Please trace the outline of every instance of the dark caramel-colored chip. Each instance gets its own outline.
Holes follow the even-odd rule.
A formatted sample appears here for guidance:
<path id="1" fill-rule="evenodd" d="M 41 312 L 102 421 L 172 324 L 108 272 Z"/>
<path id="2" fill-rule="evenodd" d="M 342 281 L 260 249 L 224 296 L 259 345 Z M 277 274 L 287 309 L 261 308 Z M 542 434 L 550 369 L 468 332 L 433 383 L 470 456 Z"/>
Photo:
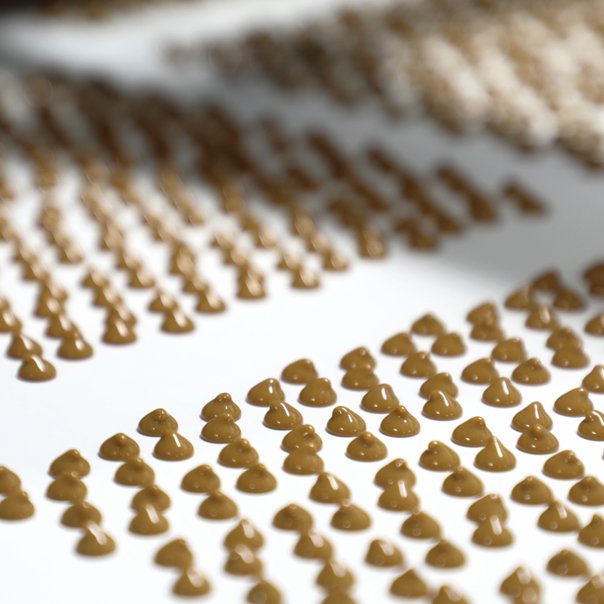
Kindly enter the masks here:
<path id="1" fill-rule="evenodd" d="M 450 471 L 458 467 L 460 463 L 460 459 L 456 452 L 440 441 L 432 440 L 426 449 L 422 453 L 419 460 L 419 465 L 428 470 L 439 471 Z"/>
<path id="2" fill-rule="evenodd" d="M 538 526 L 545 530 L 553 532 L 576 532 L 580 527 L 578 518 L 574 513 L 561 503 L 557 501 L 553 501 L 539 517 L 538 522 Z"/>
<path id="3" fill-rule="evenodd" d="M 286 382 L 296 384 L 306 384 L 318 378 L 319 376 L 313 362 L 309 359 L 302 358 L 287 365 L 283 370 L 281 375 L 281 379 Z"/>
<path id="4" fill-rule="evenodd" d="M 273 519 L 273 526 L 279 529 L 301 533 L 310 530 L 313 524 L 313 519 L 309 512 L 296 504 L 293 503 L 286 506 L 277 512 Z"/>
<path id="5" fill-rule="evenodd" d="M 344 406 L 339 406 L 334 409 L 330 418 L 327 423 L 326 428 L 327 432 L 336 436 L 351 437 L 363 433 L 366 429 L 365 421 L 356 413 Z"/>
<path id="6" fill-rule="evenodd" d="M 492 435 L 490 431 L 487 427 L 484 418 L 478 416 L 469 419 L 457 426 L 454 430 L 451 436 L 451 440 L 457 444 L 462 446 L 475 447 L 483 447 L 488 443 Z"/>
<path id="7" fill-rule="evenodd" d="M 477 453 L 474 463 L 477 468 L 484 470 L 494 472 L 511 471 L 516 465 L 516 461 L 514 456 L 497 438 L 493 436 L 482 450 Z"/>
<path id="8" fill-rule="evenodd" d="M 342 502 L 337 510 L 333 515 L 331 521 L 331 526 L 339 530 L 346 531 L 359 531 L 367 529 L 371 524 L 371 519 L 368 513 L 361 508 L 350 502 Z"/>
<path id="9" fill-rule="evenodd" d="M 285 402 L 285 395 L 278 380 L 274 378 L 269 378 L 257 384 L 250 389 L 247 394 L 247 402 L 257 406 L 267 407 Z"/>
<path id="10" fill-rule="evenodd" d="M 361 408 L 366 411 L 374 413 L 388 413 L 396 409 L 399 404 L 399 400 L 396 396 L 391 386 L 387 384 L 379 384 L 370 388 L 362 398 L 361 403 Z"/>

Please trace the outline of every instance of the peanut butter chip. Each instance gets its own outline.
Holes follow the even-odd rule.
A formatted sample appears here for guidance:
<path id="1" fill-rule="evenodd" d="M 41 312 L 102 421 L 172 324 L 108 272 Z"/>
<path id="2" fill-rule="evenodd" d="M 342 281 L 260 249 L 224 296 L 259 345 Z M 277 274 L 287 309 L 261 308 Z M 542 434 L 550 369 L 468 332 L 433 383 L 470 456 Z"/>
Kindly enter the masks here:
<path id="1" fill-rule="evenodd" d="M 146 505 L 141 507 L 131 521 L 129 527 L 130 532 L 141 535 L 155 535 L 163 533 L 167 531 L 169 527 L 167 519 L 163 516 L 161 512 L 151 505 Z"/>
<path id="2" fill-rule="evenodd" d="M 61 518 L 61 523 L 66 527 L 84 529 L 89 523 L 101 524 L 102 518 L 100 511 L 88 502 L 80 501 L 73 504 L 66 509 Z"/>
<path id="3" fill-rule="evenodd" d="M 452 397 L 456 397 L 458 393 L 458 388 L 454 383 L 450 374 L 442 372 L 444 373 L 438 373 L 427 379 L 420 388 L 419 393 L 423 398 L 429 398 L 432 393 L 436 391 L 441 391 Z"/>
<path id="4" fill-rule="evenodd" d="M 259 550 L 264 544 L 264 539 L 262 535 L 249 520 L 242 518 L 239 522 L 225 537 L 224 542 L 224 546 L 228 549 L 233 549 L 239 545 L 243 545 L 254 551 Z"/>
<path id="5" fill-rule="evenodd" d="M 290 504 L 277 512 L 273 519 L 273 526 L 279 529 L 301 533 L 310 530 L 313 524 L 313 519 L 309 512 L 303 508 L 295 504 Z"/>
<path id="6" fill-rule="evenodd" d="M 600 365 L 596 365 L 589 374 L 586 375 L 582 382 L 582 386 L 590 392 L 595 393 L 604 393 L 604 366 Z"/>
<path id="7" fill-rule="evenodd" d="M 434 420 L 452 420 L 461 417 L 462 413 L 462 408 L 458 401 L 450 395 L 445 392 L 438 390 L 434 390 L 430 394 L 428 399 L 421 410 L 424 416 Z"/>
<path id="8" fill-rule="evenodd" d="M 269 492 L 275 490 L 277 483 L 276 479 L 263 464 L 255 464 L 243 472 L 239 477 L 236 483 L 236 488 L 243 492 L 254 494 L 260 494 Z"/>
<path id="9" fill-rule="evenodd" d="M 299 411 L 287 403 L 285 402 L 281 402 L 270 406 L 264 417 L 263 424 L 269 428 L 277 430 L 291 430 L 303 424 L 303 416 Z"/>
<path id="10" fill-rule="evenodd" d="M 42 355 L 42 348 L 39 343 L 20 332 L 14 332 L 11 337 L 11 341 L 7 349 L 6 354 L 9 358 L 23 360 L 29 356 L 34 355 Z"/>
<path id="11" fill-rule="evenodd" d="M 87 493 L 87 488 L 76 472 L 63 472 L 56 477 L 50 484 L 46 492 L 46 496 L 50 499 L 58 501 L 79 501 L 84 499 Z"/>
<path id="12" fill-rule="evenodd" d="M 380 431 L 387 436 L 398 437 L 408 437 L 418 434 L 420 430 L 420 425 L 417 419 L 412 415 L 408 411 L 404 406 L 400 405 L 392 411 L 384 418 L 380 424 Z"/>
<path id="13" fill-rule="evenodd" d="M 351 572 L 342 564 L 334 560 L 326 561 L 316 580 L 319 586 L 330 592 L 337 591 L 346 591 L 354 584 L 355 580 Z"/>
<path id="14" fill-rule="evenodd" d="M 250 604 L 282 604 L 283 600 L 281 593 L 273 584 L 265 580 L 261 580 L 251 587 L 246 596 L 246 601 Z"/>
<path id="15" fill-rule="evenodd" d="M 539 424 L 535 424 L 523 432 L 518 438 L 517 445 L 518 449 L 527 453 L 540 454 L 545 454 L 553 452 L 557 450 L 559 445 L 557 438 L 546 428 Z"/>
<path id="16" fill-rule="evenodd" d="M 365 461 L 369 462 L 383 460 L 387 455 L 387 446 L 379 440 L 376 436 L 368 432 L 364 432 L 349 443 L 346 450 L 346 455 L 350 458 L 357 461 Z"/>
<path id="17" fill-rule="evenodd" d="M 500 588 L 501 593 L 505 594 L 520 604 L 527 604 L 539 602 L 541 589 L 539 584 L 533 577 L 529 570 L 523 567 L 517 567 L 511 574 L 502 581 Z"/>
<path id="18" fill-rule="evenodd" d="M 476 447 L 484 447 L 488 442 L 492 435 L 490 431 L 487 427 L 484 418 L 478 416 L 469 419 L 457 426 L 454 430 L 451 437 L 452 441 L 461 446 Z"/>
<path id="19" fill-rule="evenodd" d="M 50 380 L 57 376 L 55 367 L 41 356 L 36 354 L 31 354 L 24 358 L 20 366 L 17 374 L 18 378 L 25 381 L 38 382 Z"/>
<path id="20" fill-rule="evenodd" d="M 358 347 L 343 356 L 340 361 L 340 368 L 345 369 L 346 371 L 357 368 L 365 368 L 374 369 L 376 366 L 376 362 L 368 349 L 364 347 Z"/>
<path id="21" fill-rule="evenodd" d="M 234 546 L 229 552 L 224 568 L 227 573 L 240 576 L 260 575 L 262 571 L 262 562 L 256 556 L 253 550 L 242 544 Z"/>
<path id="22" fill-rule="evenodd" d="M 181 488 L 187 492 L 198 493 L 209 493 L 218 490 L 220 487 L 220 480 L 209 465 L 204 464 L 194 468 L 185 474 L 181 482 Z"/>
<path id="23" fill-rule="evenodd" d="M 241 435 L 240 429 L 231 415 L 227 414 L 222 414 L 208 421 L 203 427 L 200 435 L 203 440 L 213 443 L 228 443 L 239 439 Z"/>
<path id="24" fill-rule="evenodd" d="M 391 484 L 385 487 L 378 500 L 378 506 L 389 511 L 411 511 L 417 507 L 419 503 L 419 499 L 408 484 L 404 481 Z"/>
<path id="25" fill-rule="evenodd" d="M 421 455 L 419 461 L 419 465 L 428 470 L 439 471 L 450 471 L 456 468 L 460 465 L 460 459 L 456 452 L 440 441 L 434 440 L 429 443 L 428 447 Z"/>
<path id="26" fill-rule="evenodd" d="M 7 495 L 11 493 L 19 490 L 21 486 L 21 481 L 17 474 L 8 468 L 0 465 L 0 494 Z"/>
<path id="27" fill-rule="evenodd" d="M 499 376 L 492 360 L 488 358 L 483 358 L 469 364 L 462 372 L 461 377 L 462 380 L 469 383 L 480 384 L 490 384 L 496 380 Z"/>
<path id="28" fill-rule="evenodd" d="M 516 461 L 514 456 L 497 438 L 493 436 L 482 450 L 478 452 L 475 458 L 474 465 L 480 469 L 487 471 L 496 472 L 511 471 L 516 465 Z"/>
<path id="29" fill-rule="evenodd" d="M 359 531 L 367 529 L 371 524 L 371 519 L 368 513 L 351 502 L 342 502 L 337 510 L 333 515 L 331 521 L 331 526 L 342 531 Z"/>
<path id="30" fill-rule="evenodd" d="M 110 461 L 125 461 L 129 459 L 138 457 L 140 450 L 139 446 L 133 439 L 122 433 L 118 433 L 103 442 L 99 450 L 99 456 Z"/>
<path id="31" fill-rule="evenodd" d="M 174 418 L 164 409 L 158 408 L 144 416 L 139 422 L 138 427 L 138 431 L 142 434 L 149 436 L 159 436 L 167 431 L 174 431 L 178 430 L 178 424 Z"/>
<path id="32" fill-rule="evenodd" d="M 538 402 L 534 402 L 524 408 L 514 415 L 511 425 L 516 430 L 522 432 L 526 431 L 535 425 L 539 425 L 548 430 L 552 429 L 553 423 L 550 417 L 545 410 L 542 404 Z"/>
<path id="33" fill-rule="evenodd" d="M 499 342 L 494 347 L 491 353 L 491 357 L 496 361 L 510 363 L 519 363 L 527 359 L 527 354 L 521 339 L 517 338 L 510 338 Z"/>
<path id="34" fill-rule="evenodd" d="M 577 516 L 570 510 L 561 503 L 557 501 L 553 501 L 539 517 L 538 522 L 538 526 L 543 529 L 553 532 L 573 532 L 578 530 L 580 525 Z"/>
<path id="35" fill-rule="evenodd" d="M 511 499 L 519 503 L 531 505 L 539 505 L 548 504 L 553 501 L 553 494 L 547 485 L 534 476 L 528 476 L 513 487 L 511 494 Z"/>
<path id="36" fill-rule="evenodd" d="M 334 475 L 327 472 L 321 472 L 318 476 L 310 491 L 309 495 L 311 499 L 317 502 L 330 504 L 335 503 L 339 503 L 346 501 L 350 498 L 350 491 L 347 485 Z"/>
<path id="37" fill-rule="evenodd" d="M 472 535 L 472 541 L 478 545 L 485 547 L 504 547 L 512 544 L 513 540 L 513 536 L 507 527 L 505 527 L 501 518 L 496 515 L 492 515 L 480 523 Z"/>
<path id="38" fill-rule="evenodd" d="M 576 601 L 580 604 L 600 604 L 604 598 L 604 575 L 598 574 L 591 577 L 589 581 L 579 590 L 576 597 Z"/>
<path id="39" fill-rule="evenodd" d="M 429 313 L 421 317 L 414 322 L 411 327 L 411 331 L 416 334 L 434 336 L 444 333 L 445 330 L 443 325 L 437 317 Z"/>
<path id="40" fill-rule="evenodd" d="M 154 484 L 143 488 L 135 494 L 131 501 L 130 508 L 136 511 L 140 511 L 145 505 L 152 505 L 157 511 L 165 511 L 170 507 L 171 503 L 170 497 L 157 485 Z"/>
<path id="41" fill-rule="evenodd" d="M 491 517 L 496 516 L 503 522 L 507 521 L 508 514 L 501 497 L 499 495 L 490 493 L 484 496 L 473 503 L 468 509 L 467 514 L 467 518 L 479 524 Z"/>
<path id="42" fill-rule="evenodd" d="M 49 470 L 49 476 L 56 477 L 65 472 L 71 472 L 79 477 L 83 477 L 89 474 L 90 470 L 90 465 L 87 460 L 83 458 L 78 450 L 74 449 L 70 449 L 55 459 L 51 464 Z"/>
<path id="43" fill-rule="evenodd" d="M 483 492 L 484 487 L 482 481 L 476 476 L 464 467 L 458 467 L 450 475 L 445 478 L 442 487 L 443 492 L 449 495 L 460 497 L 473 497 L 480 496 Z"/>
<path id="44" fill-rule="evenodd" d="M 429 565 L 436 568 L 457 568 L 463 566 L 465 563 L 465 554 L 453 544 L 447 540 L 442 539 L 428 551 L 425 558 L 425 562 Z"/>
<path id="45" fill-rule="evenodd" d="M 274 378 L 269 378 L 257 384 L 248 391 L 247 398 L 247 402 L 253 405 L 267 407 L 285 402 L 285 395 L 278 380 Z"/>
<path id="46" fill-rule="evenodd" d="M 154 471 L 140 458 L 128 458 L 122 465 L 117 468 L 114 478 L 116 483 L 126 486 L 136 486 L 143 487 L 152 485 L 155 477 Z"/>
<path id="47" fill-rule="evenodd" d="M 587 321 L 585 325 L 585 332 L 595 336 L 600 336 L 604 335 L 604 313 L 599 313 Z"/>
<path id="48" fill-rule="evenodd" d="M 581 478 L 584 474 L 584 468 L 583 464 L 571 450 L 564 450 L 552 456 L 544 463 L 543 472 L 546 476 L 559 479 L 572 479 Z"/>
<path id="49" fill-rule="evenodd" d="M 76 552 L 82 555 L 94 557 L 108 555 L 115 551 L 116 545 L 112 537 L 102 530 L 100 526 L 96 524 L 88 524 L 83 530 L 83 534 L 76 546 Z"/>
<path id="50" fill-rule="evenodd" d="M 306 384 L 319 377 L 318 373 L 312 361 L 304 358 L 295 361 L 286 366 L 283 370 L 281 375 L 281 379 L 286 382 L 296 384 Z"/>
<path id="51" fill-rule="evenodd" d="M 388 568 L 402 565 L 403 561 L 403 556 L 399 548 L 389 541 L 381 539 L 374 539 L 369 545 L 365 558 L 365 562 L 372 566 L 383 568 Z"/>
<path id="52" fill-rule="evenodd" d="M 436 355 L 441 356 L 450 357 L 463 355 L 466 351 L 466 348 L 461 335 L 457 333 L 453 332 L 451 333 L 444 333 L 437 336 L 432 345 L 431 352 Z"/>
<path id="53" fill-rule="evenodd" d="M 241 411 L 237 404 L 232 399 L 231 395 L 228 393 L 221 393 L 203 406 L 200 416 L 203 420 L 208 421 L 220 415 L 227 413 L 236 421 L 241 418 Z"/>
<path id="54" fill-rule="evenodd" d="M 330 418 L 327 423 L 326 430 L 330 433 L 337 436 L 349 437 L 357 435 L 365 431 L 366 427 L 365 421 L 357 414 L 346 407 L 340 406 L 334 409 Z"/>
<path id="55" fill-rule="evenodd" d="M 374 413 L 388 413 L 396 409 L 399 404 L 399 401 L 390 385 L 386 384 L 379 384 L 370 388 L 361 400 L 361 408 L 366 411 Z"/>
<path id="56" fill-rule="evenodd" d="M 153 454 L 156 458 L 167 461 L 180 461 L 192 457 L 194 452 L 193 445 L 186 438 L 175 431 L 163 431 L 153 450 Z"/>
<path id="57" fill-rule="evenodd" d="M 224 520 L 236 517 L 238 513 L 238 508 L 234 501 L 218 490 L 213 490 L 201 503 L 198 510 L 198 516 L 211 520 Z"/>
<path id="58" fill-rule="evenodd" d="M 598 514 L 594 514 L 590 522 L 579 530 L 578 539 L 581 543 L 590 547 L 599 548 L 604 548 L 604 518 Z"/>
<path id="59" fill-rule="evenodd" d="M 419 378 L 427 378 L 436 374 L 437 370 L 435 365 L 431 360 L 428 352 L 418 351 L 409 354 L 401 366 L 400 373 L 408 377 Z"/>
<path id="60" fill-rule="evenodd" d="M 589 567 L 583 558 L 571 550 L 567 549 L 562 549 L 548 560 L 547 566 L 547 570 L 552 574 L 563 577 L 576 577 L 588 575 L 590 571 Z"/>
<path id="61" fill-rule="evenodd" d="M 10 521 L 22 520 L 33 516 L 35 509 L 29 498 L 28 494 L 24 491 L 20 491 L 18 487 L 17 489 L 8 493 L 5 498 L 0 500 L 0 519 Z"/>
<path id="62" fill-rule="evenodd" d="M 191 567 L 193 562 L 193 555 L 189 547 L 184 539 L 178 538 L 167 543 L 157 551 L 154 558 L 154 562 L 159 565 L 170 568 L 174 568 L 184 570 Z"/>
<path id="63" fill-rule="evenodd" d="M 554 410 L 559 414 L 572 417 L 583 417 L 590 413 L 593 409 L 593 404 L 585 388 L 575 388 L 557 398 L 554 404 Z"/>
<path id="64" fill-rule="evenodd" d="M 315 407 L 321 407 L 328 406 L 336 402 L 337 396 L 331 385 L 331 381 L 326 378 L 316 378 L 307 383 L 305 387 L 301 391 L 299 395 L 299 402 L 304 405 Z"/>
<path id="65" fill-rule="evenodd" d="M 595 506 L 604 505 L 604 484 L 598 481 L 598 479 L 592 476 L 586 476 L 570 488 L 568 496 L 569 500 L 578 504 L 590 506 Z"/>
<path id="66" fill-rule="evenodd" d="M 509 407 L 514 406 L 520 403 L 522 399 L 520 391 L 515 387 L 507 377 L 501 377 L 494 380 L 484 391 L 482 397 L 482 401 L 488 405 L 498 407 Z"/>
<path id="67" fill-rule="evenodd" d="M 395 579 L 390 587 L 390 594 L 403 598 L 411 598 L 415 599 L 424 598 L 428 595 L 429 591 L 428 585 L 425 582 L 414 569 L 409 569 Z"/>
<path id="68" fill-rule="evenodd" d="M 313 449 L 317 452 L 322 449 L 322 442 L 321 438 L 317 433 L 312 425 L 304 424 L 293 429 L 285 435 L 282 441 L 281 448 L 289 453 L 301 447 L 309 447 Z"/>
<path id="69" fill-rule="evenodd" d="M 226 445 L 220 452 L 218 458 L 219 463 L 227 467 L 236 468 L 246 468 L 257 463 L 259 458 L 257 451 L 252 446 L 247 439 L 238 439 Z"/>
<path id="70" fill-rule="evenodd" d="M 294 554 L 302 558 L 309 559 L 327 560 L 331 558 L 333 549 L 331 543 L 320 534 L 312 529 L 307 531 L 302 532 L 294 548 Z"/>
<path id="71" fill-rule="evenodd" d="M 347 370 L 342 379 L 341 383 L 343 387 L 353 390 L 369 390 L 370 388 L 379 384 L 379 378 L 373 373 L 373 369 L 366 367 L 357 367 L 352 369 Z"/>
<path id="72" fill-rule="evenodd" d="M 578 426 L 577 433 L 582 437 L 589 440 L 604 441 L 604 413 L 597 411 L 593 411 L 588 413 Z"/>
<path id="73" fill-rule="evenodd" d="M 200 597 L 209 593 L 211 589 L 211 586 L 207 579 L 198 571 L 192 568 L 188 568 L 183 571 L 173 585 L 172 590 L 173 593 L 178 596 L 189 597 Z"/>
<path id="74" fill-rule="evenodd" d="M 441 587 L 432 601 L 432 604 L 468 604 L 468 600 L 457 590 L 447 585 Z"/>
<path id="75" fill-rule="evenodd" d="M 382 345 L 381 349 L 382 353 L 391 356 L 398 356 L 403 357 L 408 355 L 416 350 L 415 346 L 409 334 L 405 332 L 401 332 L 387 339 Z"/>
<path id="76" fill-rule="evenodd" d="M 550 380 L 550 375 L 548 371 L 537 358 L 531 358 L 519 364 L 512 372 L 512 380 L 518 383 L 529 385 L 538 385 L 546 383 Z"/>
<path id="77" fill-rule="evenodd" d="M 375 484 L 383 488 L 396 483 L 403 480 L 410 488 L 416 483 L 416 478 L 413 472 L 408 466 L 405 460 L 400 458 L 396 458 L 384 466 L 376 473 L 374 481 Z"/>

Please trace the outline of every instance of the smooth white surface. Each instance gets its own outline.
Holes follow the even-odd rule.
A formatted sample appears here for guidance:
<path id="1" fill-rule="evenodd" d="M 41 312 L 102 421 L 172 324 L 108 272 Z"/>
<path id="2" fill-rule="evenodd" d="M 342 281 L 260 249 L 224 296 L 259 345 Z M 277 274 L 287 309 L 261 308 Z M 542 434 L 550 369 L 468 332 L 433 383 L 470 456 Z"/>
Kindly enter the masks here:
<path id="1" fill-rule="evenodd" d="M 19 280 L 16 266 L 8 262 L 8 248 L 1 246 L 0 290 L 10 295 L 28 333 L 40 339 L 58 371 L 58 379 L 44 384 L 26 384 L 15 379 L 16 362 L 1 360 L 0 462 L 17 471 L 36 506 L 36 514 L 29 522 L 0 524 L 0 601 L 11 604 L 34 603 L 169 602 L 174 573 L 151 564 L 157 547 L 176 536 L 185 536 L 197 554 L 198 565 L 214 585 L 208 602 L 240 602 L 251 582 L 222 574 L 225 554 L 221 541 L 235 522 L 206 522 L 195 515 L 202 497 L 182 492 L 178 485 L 185 472 L 199 463 L 210 463 L 221 476 L 225 491 L 265 535 L 267 544 L 261 553 L 267 577 L 281 587 L 291 603 L 319 602 L 322 594 L 312 586 L 320 565 L 293 557 L 294 535 L 273 530 L 269 525 L 276 510 L 294 500 L 313 512 L 317 527 L 335 544 L 336 556 L 357 574 L 356 598 L 362 603 L 383 602 L 396 571 L 371 569 L 361 561 L 371 538 L 388 537 L 403 549 L 407 566 L 416 567 L 434 588 L 446 582 L 457 586 L 474 602 L 497 602 L 499 581 L 522 562 L 545 583 L 544 603 L 572 602 L 580 580 L 556 580 L 544 572 L 547 559 L 562 547 L 572 547 L 602 572 L 602 554 L 577 543 L 574 535 L 551 535 L 535 527 L 540 510 L 507 502 L 515 545 L 497 553 L 470 545 L 473 525 L 464 518 L 469 501 L 440 494 L 443 475 L 422 470 L 416 464 L 421 452 L 434 437 L 446 442 L 456 422 L 434 422 L 421 417 L 420 381 L 399 376 L 400 361 L 379 354 L 381 342 L 429 310 L 467 337 L 466 310 L 487 298 L 500 302 L 507 293 L 541 270 L 557 265 L 568 282 L 578 287 L 580 270 L 601 253 L 601 177 L 586 172 L 555 153 L 526 157 L 483 135 L 454 140 L 423 121 L 393 126 L 366 110 L 343 116 L 312 99 L 281 102 L 253 84 L 227 96 L 229 105 L 248 116 L 270 109 L 286 117 L 294 130 L 306 123 L 324 123 L 353 152 L 373 137 L 386 142 L 410 164 L 425 170 L 449 156 L 492 192 L 511 174 L 521 177 L 552 205 L 548 218 L 522 220 L 509 210 L 497 225 L 472 228 L 434 254 L 411 253 L 395 240 L 388 260 L 362 261 L 354 257 L 350 272 L 324 277 L 321 291 L 301 292 L 289 289 L 285 275 L 272 270 L 275 254 L 260 251 L 257 262 L 267 270 L 270 295 L 265 301 L 247 302 L 234 299 L 234 277 L 225 273 L 215 252 L 203 252 L 200 268 L 229 302 L 229 312 L 217 317 L 196 316 L 197 330 L 188 336 L 168 336 L 159 331 L 159 318 L 143 311 L 151 295 L 125 289 L 122 275 L 111 272 L 139 319 L 139 343 L 122 349 L 101 344 L 102 313 L 90 306 L 90 294 L 76 286 L 83 269 L 56 267 L 57 280 L 70 289 L 69 311 L 96 349 L 92 361 L 68 363 L 53 357 L 55 343 L 43 337 L 44 321 L 32 318 L 34 287 Z M 382 463 L 362 464 L 345 458 L 346 440 L 327 435 L 323 429 L 332 409 L 299 409 L 323 436 L 325 466 L 352 487 L 353 501 L 372 513 L 372 529 L 358 534 L 342 534 L 328 526 L 334 507 L 315 504 L 306 497 L 314 478 L 291 476 L 279 470 L 285 454 L 278 446 L 284 434 L 262 427 L 263 410 L 244 404 L 245 394 L 252 385 L 269 376 L 278 376 L 285 363 L 307 355 L 338 390 L 338 402 L 357 410 L 362 394 L 340 388 L 339 357 L 358 345 L 367 345 L 378 359 L 377 376 L 393 386 L 401 401 L 421 420 L 421 434 L 411 439 L 384 438 L 390 456 L 406 458 L 419 477 L 416 490 L 426 511 L 442 520 L 445 536 L 464 549 L 469 563 L 459 571 L 437 571 L 422 564 L 429 545 L 400 537 L 398 530 L 406 515 L 381 511 L 375 504 L 380 492 L 371 480 Z M 74 446 L 93 464 L 86 481 L 90 501 L 102 510 L 105 526 L 119 544 L 116 554 L 104 560 L 87 560 L 73 554 L 77 533 L 58 524 L 64 505 L 45 499 L 48 465 L 58 454 Z M 157 482 L 172 498 L 170 534 L 148 538 L 128 534 L 129 502 L 135 491 L 112 482 L 116 465 L 95 456 L 102 440 L 121 430 L 136 438 L 157 475 Z M 219 447 L 199 440 L 201 406 L 221 391 L 229 391 L 242 408 L 240 427 L 278 479 L 278 490 L 265 496 L 244 495 L 233 488 L 239 472 L 216 464 Z M 480 402 L 483 387 L 463 384 L 458 377 L 465 364 L 489 353 L 490 345 L 468 341 L 468 353 L 459 359 L 434 358 L 439 370 L 451 372 L 459 386 L 465 418 L 483 415 L 492 431 L 517 455 L 518 469 L 500 476 L 476 470 L 486 490 L 507 496 L 512 486 L 530 472 L 539 476 L 544 457 L 524 454 L 513 449 L 518 435 L 508 425 L 516 410 L 491 409 Z M 153 459 L 151 453 L 155 440 L 135 434 L 138 418 L 159 405 L 172 412 L 197 450 L 192 460 L 172 464 Z M 577 420 L 552 414 L 561 449 L 574 449 L 590 473 L 602 478 L 602 445 L 576 437 Z M 102 267 L 110 268 L 109 259 L 95 251 L 92 226 L 78 209 L 67 174 L 64 194 L 56 197 L 68 213 L 68 229 Z M 556 397 L 579 384 L 586 370 L 570 371 L 552 368 L 552 382 L 541 387 L 520 387 L 524 405 L 539 399 L 550 412 Z M 175 292 L 177 283 L 165 274 L 165 258 L 126 209 L 118 217 L 134 229 L 135 248 Z M 94 66 L 123 75 L 143 50 L 135 49 L 114 66 L 101 48 L 92 44 L 70 64 Z M 544 347 L 545 335 L 524 330 L 521 315 L 504 311 L 502 321 L 507 334 L 524 336 L 529 352 L 548 362 L 552 353 Z M 218 219 L 202 189 L 195 194 L 211 221 L 200 231 L 187 229 L 187 237 L 201 251 Z M 22 201 L 18 217 L 26 229 L 37 200 L 24 178 L 17 174 Z M 563 322 L 577 329 L 602 306 L 593 300 L 587 312 L 562 314 Z M 594 363 L 603 362 L 602 340 L 585 335 L 586 349 Z M 563 502 L 573 481 L 546 480 Z M 476 450 L 455 447 L 470 470 Z M 585 523 L 595 511 L 569 504 Z M 370 429 L 377 434 L 381 416 L 364 415 Z M 295 405 L 299 388 L 284 384 L 288 401 Z M 343 248 L 354 256 L 348 236 L 335 233 Z M 277 217 L 269 217 L 282 234 L 284 226 Z M 429 347 L 430 339 L 416 338 L 419 347 Z M 513 367 L 498 365 L 502 375 L 509 375 Z M 593 396 L 597 408 L 603 411 L 602 397 Z M 30 42 L 30 58 L 41 50 Z M 47 248 L 43 257 L 51 264 L 53 256 Z M 153 74 L 138 73 L 136 78 L 151 79 Z M 8 345 L 8 338 L 0 335 L 0 347 Z"/>

